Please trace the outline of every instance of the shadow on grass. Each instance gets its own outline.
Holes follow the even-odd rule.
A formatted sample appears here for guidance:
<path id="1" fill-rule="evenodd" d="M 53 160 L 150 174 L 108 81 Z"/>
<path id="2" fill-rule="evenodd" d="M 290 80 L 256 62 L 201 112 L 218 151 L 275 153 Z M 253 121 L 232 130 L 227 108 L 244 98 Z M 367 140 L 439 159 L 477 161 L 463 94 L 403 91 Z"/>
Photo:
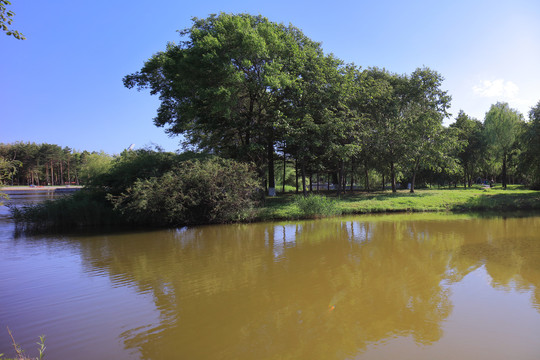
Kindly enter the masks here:
<path id="1" fill-rule="evenodd" d="M 345 202 L 354 202 L 362 200 L 382 200 L 400 198 L 416 198 L 429 197 L 434 195 L 432 193 L 420 192 L 411 193 L 407 191 L 408 192 L 401 192 L 393 193 L 391 192 L 363 193 L 346 194 L 340 198 Z"/>
<path id="2" fill-rule="evenodd" d="M 472 210 L 475 211 L 507 211 L 530 210 L 540 210 L 540 192 L 526 192 L 522 193 L 510 193 L 488 194 L 482 194 L 477 197 L 467 200 L 464 204 L 456 206 L 453 210 L 462 211 Z"/>

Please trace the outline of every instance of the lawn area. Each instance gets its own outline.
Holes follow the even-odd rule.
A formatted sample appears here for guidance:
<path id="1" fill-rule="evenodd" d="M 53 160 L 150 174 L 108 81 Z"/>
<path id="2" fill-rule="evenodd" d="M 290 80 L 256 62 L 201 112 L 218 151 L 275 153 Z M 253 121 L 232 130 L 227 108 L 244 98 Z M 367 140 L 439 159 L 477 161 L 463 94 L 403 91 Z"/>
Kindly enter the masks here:
<path id="1" fill-rule="evenodd" d="M 335 192 L 322 194 L 335 200 L 335 205 L 342 214 L 355 214 L 397 212 L 419 212 L 452 211 L 458 212 L 479 211 L 497 211 L 540 210 L 540 191 L 529 190 L 519 186 L 510 186 L 506 191 L 499 187 L 492 188 L 474 187 L 470 189 L 459 188 L 455 189 L 421 189 L 412 194 L 407 190 L 399 190 L 396 194 L 389 191 L 347 193 L 340 198 L 336 197 Z M 285 194 L 272 198 L 267 198 L 265 206 L 261 210 L 259 216 L 260 220 L 283 219 L 294 219 L 304 217 L 302 212 L 296 204 L 295 199 L 302 195 Z"/>

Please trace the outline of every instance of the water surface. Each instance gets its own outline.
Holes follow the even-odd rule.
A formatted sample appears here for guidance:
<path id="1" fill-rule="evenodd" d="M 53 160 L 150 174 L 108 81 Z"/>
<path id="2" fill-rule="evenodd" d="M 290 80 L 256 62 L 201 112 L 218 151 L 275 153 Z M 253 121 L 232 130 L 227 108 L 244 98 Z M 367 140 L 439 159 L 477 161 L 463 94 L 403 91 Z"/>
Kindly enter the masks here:
<path id="1" fill-rule="evenodd" d="M 38 335 L 45 334 L 48 359 L 327 359 L 540 359 L 540 217 L 478 217 L 434 214 L 350 217 L 311 221 L 198 227 L 142 232 L 129 232 L 94 235 L 30 236 L 14 238 L 12 225 L 3 208 L 0 217 L 0 351 L 10 354 L 6 325 L 10 327 L 19 343 L 33 356 Z"/>

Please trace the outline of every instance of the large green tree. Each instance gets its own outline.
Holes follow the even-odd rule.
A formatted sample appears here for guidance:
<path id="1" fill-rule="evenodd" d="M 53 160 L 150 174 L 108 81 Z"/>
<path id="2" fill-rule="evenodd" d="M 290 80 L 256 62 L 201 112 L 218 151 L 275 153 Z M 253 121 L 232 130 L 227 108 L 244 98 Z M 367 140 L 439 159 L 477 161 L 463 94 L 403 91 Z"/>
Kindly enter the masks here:
<path id="1" fill-rule="evenodd" d="M 407 80 L 405 95 L 402 101 L 403 116 L 406 124 L 406 129 L 405 133 L 406 143 L 405 157 L 409 160 L 409 166 L 412 171 L 410 192 L 414 192 L 416 175 L 420 166 L 428 167 L 433 165 L 433 161 L 442 155 L 443 151 L 448 143 L 445 138 L 442 125 L 443 119 L 449 115 L 447 111 L 450 105 L 451 96 L 441 89 L 443 78 L 439 73 L 428 68 L 417 68 Z"/>
<path id="2" fill-rule="evenodd" d="M 502 161 L 502 185 L 505 190 L 507 187 L 507 165 L 510 152 L 519 136 L 523 119 L 522 115 L 516 110 L 509 107 L 508 103 L 499 102 L 491 106 L 490 110 L 486 113 L 484 124 L 484 134 L 488 147 L 492 151 L 494 156 Z"/>
<path id="3" fill-rule="evenodd" d="M 150 88 L 152 94 L 159 94 L 161 102 L 155 122 L 159 126 L 167 126 L 167 131 L 172 134 L 184 134 L 187 144 L 227 157 L 252 161 L 257 165 L 261 177 L 268 173 L 268 186 L 271 192 L 274 187 L 274 148 L 276 141 L 276 123 L 290 105 L 289 89 L 296 86 L 301 77 L 299 71 L 306 49 L 315 49 L 320 52 L 318 44 L 311 41 L 296 28 L 271 22 L 265 17 L 246 14 L 237 15 L 221 13 L 204 19 L 194 18 L 192 26 L 180 32 L 185 39 L 178 44 L 170 43 L 165 50 L 154 55 L 146 62 L 141 70 L 124 78 L 125 87 Z"/>
<path id="4" fill-rule="evenodd" d="M 482 161 L 482 157 L 484 150 L 484 142 L 482 136 L 483 124 L 478 120 L 470 117 L 461 109 L 454 123 L 449 126 L 457 131 L 457 138 L 460 144 L 460 149 L 455 155 L 458 159 L 462 169 L 464 186 L 469 186 L 471 188 L 475 173 L 479 170 L 479 166 Z"/>
<path id="5" fill-rule="evenodd" d="M 408 84 L 407 77 L 389 72 L 385 69 L 371 68 L 363 72 L 362 87 L 364 93 L 360 95 L 358 105 L 365 116 L 363 125 L 365 129 L 363 142 L 371 146 L 379 164 L 376 169 L 382 174 L 389 173 L 393 193 L 397 191 L 396 181 L 399 163 L 405 152 L 407 141 L 406 135 L 407 125 L 404 116 L 407 104 Z"/>

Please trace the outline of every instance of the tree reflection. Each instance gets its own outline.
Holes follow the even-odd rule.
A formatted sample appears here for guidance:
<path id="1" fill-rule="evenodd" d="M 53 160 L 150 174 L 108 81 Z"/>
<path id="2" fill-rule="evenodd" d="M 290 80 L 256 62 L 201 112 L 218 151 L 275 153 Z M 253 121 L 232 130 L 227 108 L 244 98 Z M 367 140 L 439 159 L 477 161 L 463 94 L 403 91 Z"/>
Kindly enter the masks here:
<path id="1" fill-rule="evenodd" d="M 83 241 L 84 263 L 88 272 L 107 272 L 116 285 L 134 284 L 140 293 L 151 294 L 160 316 L 159 323 L 126 331 L 123 336 L 126 347 L 139 350 L 143 359 L 181 358 L 204 359 L 341 359 L 354 356 L 371 344 L 400 336 L 411 336 L 418 344 L 429 345 L 443 337 L 442 324 L 452 311 L 449 284 L 460 280 L 471 271 L 484 264 L 496 287 L 527 289 L 535 288 L 535 304 L 539 305 L 540 265 L 540 243 L 525 232 L 527 227 L 540 228 L 539 218 L 475 220 L 442 220 L 438 219 L 391 221 L 351 218 L 280 224 L 264 224 L 213 226 L 112 236 Z"/>

